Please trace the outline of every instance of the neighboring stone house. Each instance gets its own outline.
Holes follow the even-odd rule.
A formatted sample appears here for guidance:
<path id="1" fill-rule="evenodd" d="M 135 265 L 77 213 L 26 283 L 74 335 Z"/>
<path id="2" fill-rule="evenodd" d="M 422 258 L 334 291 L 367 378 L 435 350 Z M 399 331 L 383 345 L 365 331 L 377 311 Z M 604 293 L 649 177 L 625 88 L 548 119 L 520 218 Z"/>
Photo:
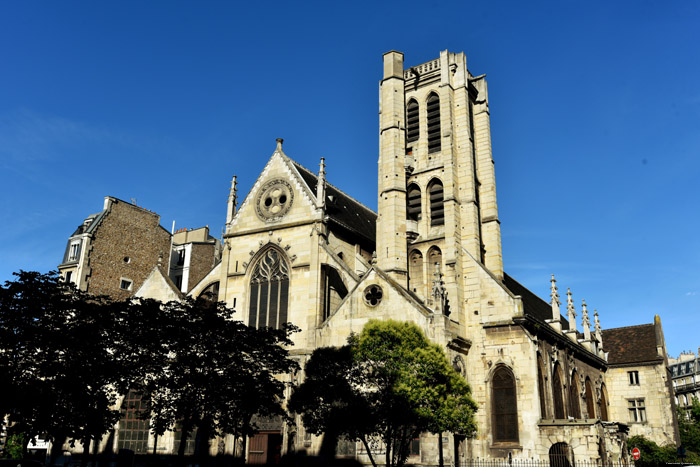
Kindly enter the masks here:
<path id="1" fill-rule="evenodd" d="M 610 416 L 614 419 L 626 422 L 630 428 L 629 436 L 641 435 L 662 445 L 679 443 L 678 426 L 664 337 L 660 317 L 656 315 L 653 323 L 604 330 L 602 334 L 608 356 L 608 369 L 606 377 L 610 399 Z"/>
<path id="2" fill-rule="evenodd" d="M 288 321 L 299 327 L 291 352 L 303 367 L 313 350 L 321 346 L 342 345 L 370 319 L 395 319 L 415 322 L 430 339 L 442 346 L 453 365 L 471 385 L 477 406 L 478 433 L 474 439 L 445 434 L 441 440 L 447 466 L 472 458 L 559 459 L 592 461 L 625 460 L 628 412 L 618 413 L 619 396 L 609 388 L 618 380 L 606 358 L 607 344 L 596 312 L 591 319 L 585 300 L 580 307 L 581 319 L 579 332 L 573 294 L 567 290 L 565 317 L 560 313 L 560 296 L 553 276 L 549 304 L 504 272 L 503 265 L 486 79 L 468 72 L 465 55 L 443 51 L 437 59 L 412 67 L 404 67 L 403 54 L 393 51 L 385 54 L 380 93 L 379 201 L 377 214 L 328 182 L 324 158 L 317 173 L 303 167 L 284 153 L 281 140 L 240 207 L 235 176 L 230 190 L 221 258 L 201 280 L 179 287 L 193 297 L 210 292 L 238 312 L 239 318 L 252 326 L 278 326 Z M 322 439 L 306 432 L 299 418 L 293 426 L 272 419 L 247 443 L 249 463 L 265 463 L 281 453 L 303 449 L 317 453 Z M 182 291 L 154 266 L 138 296 L 176 299 Z M 425 433 L 414 445 L 408 463 L 415 465 L 436 465 L 438 437 Z M 640 386 L 636 397 L 656 401 L 660 414 L 664 385 Z M 143 441 L 136 448 L 145 453 L 154 442 L 143 427 L 127 436 Z M 369 461 L 360 445 L 343 443 L 343 454 Z M 230 438 L 213 443 L 212 451 L 231 453 L 234 445 Z M 674 438 L 669 430 L 651 430 L 655 440 Z M 292 378 L 300 382 L 304 371 Z"/>
<path id="3" fill-rule="evenodd" d="M 676 405 L 685 409 L 689 409 L 692 404 L 693 397 L 700 399 L 700 363 L 695 353 L 689 351 L 680 353 L 679 358 L 669 358 L 669 370 L 671 375 L 675 397 Z M 700 348 L 698 354 L 700 356 Z"/>
<path id="4" fill-rule="evenodd" d="M 153 212 L 113 197 L 105 197 L 103 210 L 86 218 L 69 239 L 63 261 L 58 268 L 62 276 L 68 281 L 75 283 L 77 287 L 90 293 L 108 295 L 116 299 L 123 299 L 133 295 L 160 260 L 164 264 L 169 259 L 171 235 L 160 224 L 160 216 Z"/>

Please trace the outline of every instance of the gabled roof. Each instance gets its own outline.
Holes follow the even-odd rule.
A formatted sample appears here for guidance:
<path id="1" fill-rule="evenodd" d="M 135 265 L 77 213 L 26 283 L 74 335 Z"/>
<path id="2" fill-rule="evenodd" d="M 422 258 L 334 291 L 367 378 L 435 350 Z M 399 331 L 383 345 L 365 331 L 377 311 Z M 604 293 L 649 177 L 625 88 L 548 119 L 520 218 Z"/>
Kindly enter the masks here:
<path id="1" fill-rule="evenodd" d="M 504 272 L 504 277 L 503 282 L 507 289 L 511 291 L 515 295 L 521 296 L 525 314 L 533 317 L 540 321 L 544 322 L 552 318 L 552 308 L 550 304 L 546 302 L 510 276 Z M 569 330 L 569 321 L 560 315 L 562 330 Z"/>
<path id="2" fill-rule="evenodd" d="M 655 325 L 653 323 L 640 325 L 602 330 L 603 346 L 608 355 L 608 363 L 611 365 L 621 364 L 644 363 L 656 361 L 663 362 L 663 357 L 657 354 L 657 336 Z"/>
<path id="3" fill-rule="evenodd" d="M 326 190 L 325 211 L 330 220 L 339 226 L 361 236 L 365 239 L 373 244 L 376 242 L 376 224 L 377 214 L 373 211 L 326 181 Z M 289 159 L 298 171 L 304 181 L 308 186 L 312 193 L 316 193 L 316 189 L 318 182 L 318 176 L 312 172 L 293 160 Z"/>

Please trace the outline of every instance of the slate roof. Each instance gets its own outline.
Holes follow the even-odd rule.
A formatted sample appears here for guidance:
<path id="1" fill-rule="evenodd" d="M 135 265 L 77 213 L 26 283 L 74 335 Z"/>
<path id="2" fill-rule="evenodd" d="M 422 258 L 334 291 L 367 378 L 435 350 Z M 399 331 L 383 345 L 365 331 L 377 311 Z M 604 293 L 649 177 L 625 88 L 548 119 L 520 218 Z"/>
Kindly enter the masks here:
<path id="1" fill-rule="evenodd" d="M 506 288 L 511 291 L 514 295 L 519 295 L 522 299 L 525 314 L 533 317 L 540 321 L 544 322 L 552 317 L 552 309 L 550 304 L 546 302 L 510 276 L 504 272 L 504 277 L 503 282 Z M 563 330 L 569 330 L 569 324 L 567 319 L 561 316 L 561 324 Z"/>
<path id="2" fill-rule="evenodd" d="M 373 211 L 329 183 L 326 183 L 326 213 L 330 220 L 342 227 L 363 237 L 374 245 L 376 242 L 376 226 L 377 214 Z M 290 159 L 314 195 L 318 181 L 318 176 L 295 161 Z"/>
<path id="3" fill-rule="evenodd" d="M 608 363 L 612 365 L 623 364 L 651 362 L 656 360 L 663 361 L 663 357 L 657 354 L 657 346 L 655 325 L 653 323 L 640 325 L 602 330 L 603 346 L 608 355 Z"/>

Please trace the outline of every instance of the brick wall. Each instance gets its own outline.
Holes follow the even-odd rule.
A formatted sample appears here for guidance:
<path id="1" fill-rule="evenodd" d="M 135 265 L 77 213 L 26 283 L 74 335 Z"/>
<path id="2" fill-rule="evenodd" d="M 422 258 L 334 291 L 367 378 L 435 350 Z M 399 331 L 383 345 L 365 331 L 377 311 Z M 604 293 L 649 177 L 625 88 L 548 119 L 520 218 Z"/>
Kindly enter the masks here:
<path id="1" fill-rule="evenodd" d="M 167 265 L 170 246 L 170 234 L 159 225 L 160 216 L 151 212 L 119 200 L 112 199 L 111 208 L 96 230 L 91 245 L 88 263 L 90 270 L 87 291 L 93 294 L 107 294 L 118 300 L 129 297 L 141 286 L 148 275 L 158 263 L 159 255 L 163 256 L 163 264 Z M 124 290 L 120 288 L 122 278 L 132 281 L 130 290 Z"/>

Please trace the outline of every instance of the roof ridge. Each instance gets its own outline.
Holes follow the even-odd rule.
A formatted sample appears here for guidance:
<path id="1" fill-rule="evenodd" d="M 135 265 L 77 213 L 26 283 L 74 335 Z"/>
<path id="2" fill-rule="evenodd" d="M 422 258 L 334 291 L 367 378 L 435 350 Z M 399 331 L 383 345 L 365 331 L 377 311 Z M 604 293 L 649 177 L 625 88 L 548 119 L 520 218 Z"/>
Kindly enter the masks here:
<path id="1" fill-rule="evenodd" d="M 611 328 L 604 329 L 602 330 L 603 332 L 608 331 L 634 328 L 646 326 L 655 326 L 654 323 L 644 323 L 642 324 L 634 325 Z"/>
<path id="2" fill-rule="evenodd" d="M 359 201 L 336 186 L 332 184 L 326 180 L 326 184 L 345 196 L 358 205 L 363 208 L 375 215 L 377 215 L 377 213 Z M 318 176 L 314 172 L 309 169 L 305 167 L 295 160 L 287 156 L 291 162 L 299 168 L 304 170 L 313 176 L 318 180 Z"/>

